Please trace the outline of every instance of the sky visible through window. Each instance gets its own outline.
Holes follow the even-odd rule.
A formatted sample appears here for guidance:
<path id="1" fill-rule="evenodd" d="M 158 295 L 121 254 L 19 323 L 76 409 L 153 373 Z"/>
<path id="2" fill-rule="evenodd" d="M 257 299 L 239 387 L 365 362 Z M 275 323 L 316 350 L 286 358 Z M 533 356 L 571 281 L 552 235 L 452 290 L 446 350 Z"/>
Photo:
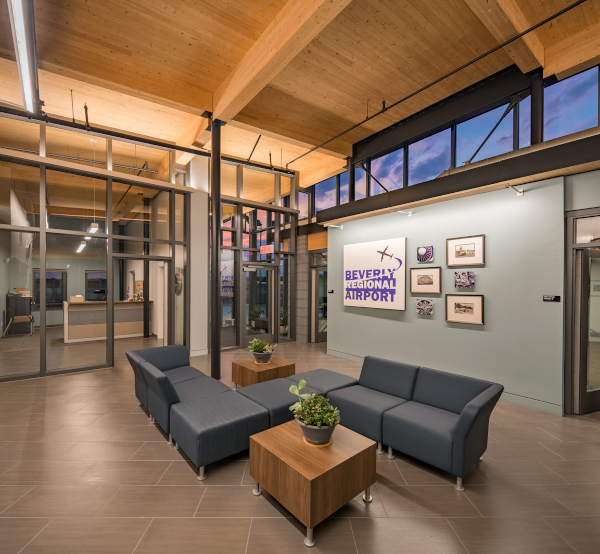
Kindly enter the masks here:
<path id="1" fill-rule="evenodd" d="M 495 126 L 506 109 L 506 104 L 457 125 L 456 165 L 460 167 L 473 156 L 486 137 Z M 500 124 L 477 154 L 472 163 L 509 152 L 513 149 L 513 117 L 512 112 L 507 114 Z"/>
<path id="2" fill-rule="evenodd" d="M 550 140 L 590 128 L 598 125 L 598 66 L 547 87 L 544 90 L 544 141 Z"/>
<path id="3" fill-rule="evenodd" d="M 299 192 L 299 206 L 298 208 L 300 212 L 299 215 L 299 220 L 305 219 L 308 217 L 309 207 L 309 194 L 303 192 Z"/>
<path id="4" fill-rule="evenodd" d="M 529 96 L 521 101 L 518 106 L 519 114 L 519 149 L 527 147 L 531 145 L 531 96 Z"/>
<path id="5" fill-rule="evenodd" d="M 355 168 L 355 201 L 366 197 L 366 186 L 367 182 L 366 180 L 367 176 L 364 170 L 360 168 Z"/>
<path id="6" fill-rule="evenodd" d="M 340 205 L 349 202 L 349 185 L 348 180 L 349 182 L 348 172 L 343 172 L 345 173 L 340 174 Z"/>
<path id="7" fill-rule="evenodd" d="M 404 160 L 404 149 L 402 148 L 388 154 L 372 160 L 370 173 L 381 182 L 385 188 L 389 191 L 402 188 L 403 184 Z M 371 193 L 372 196 L 386 192 L 378 183 L 372 180 Z"/>
<path id="8" fill-rule="evenodd" d="M 332 177 L 324 181 L 317 183 L 314 188 L 315 194 L 315 212 L 332 207 L 336 205 L 336 177 Z"/>
<path id="9" fill-rule="evenodd" d="M 450 167 L 451 161 L 451 129 L 446 129 L 436 134 L 409 145 L 408 178 L 408 184 L 411 185 L 431 180 L 435 178 Z"/>

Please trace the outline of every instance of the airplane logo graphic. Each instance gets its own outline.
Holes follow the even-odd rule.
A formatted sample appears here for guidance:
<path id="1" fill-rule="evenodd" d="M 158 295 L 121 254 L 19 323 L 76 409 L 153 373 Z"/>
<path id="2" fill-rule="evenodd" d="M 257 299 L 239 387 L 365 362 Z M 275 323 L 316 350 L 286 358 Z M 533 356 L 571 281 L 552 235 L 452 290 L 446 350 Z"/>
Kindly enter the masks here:
<path id="1" fill-rule="evenodd" d="M 377 253 L 381 254 L 381 261 L 385 260 L 384 259 L 384 257 L 388 257 L 391 259 L 393 258 L 393 254 L 387 254 L 387 249 L 389 248 L 389 244 L 384 250 L 385 251 L 377 251 Z"/>

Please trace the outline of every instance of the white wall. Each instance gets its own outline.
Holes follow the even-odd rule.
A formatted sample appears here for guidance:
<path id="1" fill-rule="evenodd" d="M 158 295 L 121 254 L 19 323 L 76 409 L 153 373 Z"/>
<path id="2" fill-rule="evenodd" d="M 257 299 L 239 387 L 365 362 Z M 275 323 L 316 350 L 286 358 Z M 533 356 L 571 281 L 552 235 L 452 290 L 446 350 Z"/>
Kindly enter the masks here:
<path id="1" fill-rule="evenodd" d="M 542 302 L 543 295 L 559 295 L 564 298 L 564 190 L 562 177 L 524 185 L 525 195 L 519 198 L 514 191 L 507 189 L 415 208 L 411 217 L 395 213 L 344 223 L 344 229 L 328 230 L 328 289 L 335 289 L 328 299 L 328 350 L 330 354 L 357 360 L 372 355 L 492 381 L 505 385 L 505 400 L 558 414 L 562 414 L 563 396 L 563 303 Z M 407 237 L 407 274 L 406 311 L 343 307 L 343 245 L 394 237 Z M 478 326 L 445 322 L 445 294 L 465 292 L 454 288 L 454 272 L 459 269 L 446 267 L 446 238 L 485 234 L 486 266 L 474 268 L 476 284 L 473 293 L 485 295 L 485 325 Z M 434 245 L 434 266 L 442 266 L 442 295 L 409 294 L 409 267 L 423 267 L 416 260 L 416 247 Z M 433 298 L 434 316 L 417 316 L 416 298 Z"/>

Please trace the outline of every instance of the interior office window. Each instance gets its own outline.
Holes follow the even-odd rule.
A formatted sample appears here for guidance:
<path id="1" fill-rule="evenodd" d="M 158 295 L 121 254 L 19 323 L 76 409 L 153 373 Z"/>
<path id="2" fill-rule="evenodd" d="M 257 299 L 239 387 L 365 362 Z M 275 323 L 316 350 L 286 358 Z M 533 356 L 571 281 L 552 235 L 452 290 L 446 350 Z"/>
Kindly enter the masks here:
<path id="1" fill-rule="evenodd" d="M 339 204 L 346 204 L 349 200 L 349 176 L 348 172 L 343 172 L 345 173 L 340 174 L 340 197 Z"/>
<path id="2" fill-rule="evenodd" d="M 300 221 L 301 220 L 308 218 L 309 212 L 310 201 L 310 197 L 309 193 L 299 192 L 299 204 L 298 208 L 300 212 L 298 217 Z"/>
<path id="3" fill-rule="evenodd" d="M 451 129 L 449 128 L 409 145 L 408 156 L 408 186 L 434 179 L 439 176 L 442 172 L 450 168 L 451 162 Z"/>
<path id="4" fill-rule="evenodd" d="M 67 270 L 48 270 L 46 273 L 46 306 L 47 310 L 59 309 L 63 310 L 63 301 L 67 300 Z M 34 302 L 39 310 L 40 302 L 40 269 L 34 269 Z"/>
<path id="5" fill-rule="evenodd" d="M 531 97 L 530 95 L 518 104 L 518 116 L 519 138 L 518 136 L 519 149 L 527 147 L 531 145 Z"/>
<path id="6" fill-rule="evenodd" d="M 502 116 L 509 104 L 506 104 L 457 125 L 456 148 L 456 161 L 458 167 L 470 160 Z M 513 150 L 513 117 L 511 111 L 502 121 L 487 140 L 473 159 L 473 163 L 506 153 Z"/>
<path id="7" fill-rule="evenodd" d="M 367 194 L 367 175 L 365 171 L 361 168 L 355 168 L 355 200 L 366 198 Z"/>
<path id="8" fill-rule="evenodd" d="M 598 68 L 597 66 L 545 88 L 544 95 L 543 140 L 546 141 L 591 128 L 598 125 Z"/>
<path id="9" fill-rule="evenodd" d="M 332 177 L 314 185 L 315 203 L 315 212 L 332 207 L 336 205 L 336 177 Z"/>
<path id="10" fill-rule="evenodd" d="M 385 188 L 389 191 L 402 188 L 403 184 L 404 164 L 404 149 L 402 148 L 395 151 L 375 159 L 371 160 L 371 174 L 381 182 Z M 371 196 L 377 195 L 385 191 L 378 183 L 372 180 L 371 187 Z"/>
<path id="11" fill-rule="evenodd" d="M 107 276 L 106 272 L 90 271 L 86 270 L 85 275 L 85 302 L 96 301 L 107 301 Z"/>

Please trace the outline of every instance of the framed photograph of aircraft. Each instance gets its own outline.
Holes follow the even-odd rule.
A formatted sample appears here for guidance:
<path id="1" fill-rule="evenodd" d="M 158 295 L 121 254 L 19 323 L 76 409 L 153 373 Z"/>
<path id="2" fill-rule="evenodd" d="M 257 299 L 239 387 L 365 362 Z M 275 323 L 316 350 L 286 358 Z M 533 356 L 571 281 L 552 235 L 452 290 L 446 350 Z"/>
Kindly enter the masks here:
<path id="1" fill-rule="evenodd" d="M 411 294 L 441 294 L 441 267 L 419 267 L 410 269 L 410 290 Z"/>
<path id="2" fill-rule="evenodd" d="M 484 309 L 483 295 L 456 295 L 446 294 L 446 322 L 483 325 L 484 321 Z"/>

